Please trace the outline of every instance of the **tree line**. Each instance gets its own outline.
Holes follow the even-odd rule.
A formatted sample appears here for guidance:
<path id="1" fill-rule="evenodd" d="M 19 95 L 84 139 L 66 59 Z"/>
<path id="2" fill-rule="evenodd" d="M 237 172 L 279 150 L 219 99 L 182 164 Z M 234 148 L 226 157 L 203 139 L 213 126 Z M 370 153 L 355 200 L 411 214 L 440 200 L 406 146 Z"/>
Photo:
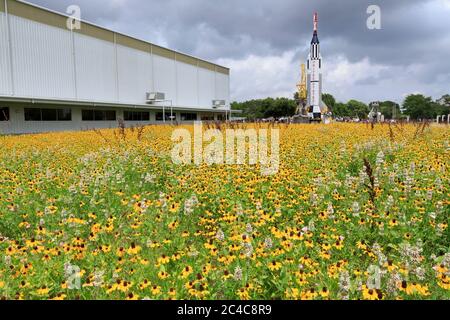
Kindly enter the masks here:
<path id="1" fill-rule="evenodd" d="M 384 115 L 385 119 L 401 119 L 409 116 L 411 120 L 428 119 L 435 119 L 437 116 L 450 114 L 450 94 L 442 96 L 439 100 L 434 100 L 421 94 L 411 94 L 406 97 L 401 106 L 393 101 L 381 101 L 380 106 L 380 112 Z M 231 105 L 232 110 L 242 110 L 242 116 L 250 120 L 273 118 L 290 117 L 295 115 L 297 108 L 298 94 L 295 93 L 293 99 L 285 98 L 277 98 L 255 99 L 242 102 L 233 102 Z M 334 117 L 341 118 L 353 118 L 366 119 L 370 111 L 370 107 L 363 102 L 352 99 L 345 103 L 339 102 L 330 94 L 324 93 L 322 99 L 331 111 Z"/>

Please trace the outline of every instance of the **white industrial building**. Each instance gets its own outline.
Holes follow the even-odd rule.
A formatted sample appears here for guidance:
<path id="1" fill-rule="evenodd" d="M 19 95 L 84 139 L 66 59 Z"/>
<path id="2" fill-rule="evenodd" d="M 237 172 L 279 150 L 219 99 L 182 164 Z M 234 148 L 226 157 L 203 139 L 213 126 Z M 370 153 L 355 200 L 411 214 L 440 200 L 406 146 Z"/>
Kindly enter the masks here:
<path id="1" fill-rule="evenodd" d="M 156 123 L 225 119 L 230 110 L 229 69 L 204 60 L 171 50 L 82 21 L 79 29 L 68 28 L 67 16 L 25 2 L 13 0 L 0 0 L 0 133 L 9 134 L 116 127 L 121 119 L 127 126 Z"/>

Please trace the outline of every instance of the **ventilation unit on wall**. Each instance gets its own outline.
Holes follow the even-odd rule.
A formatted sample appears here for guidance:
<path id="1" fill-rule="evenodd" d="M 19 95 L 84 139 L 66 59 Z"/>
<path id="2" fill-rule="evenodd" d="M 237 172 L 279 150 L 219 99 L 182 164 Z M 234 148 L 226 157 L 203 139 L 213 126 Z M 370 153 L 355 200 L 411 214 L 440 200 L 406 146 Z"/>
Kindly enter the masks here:
<path id="1" fill-rule="evenodd" d="M 159 92 L 148 92 L 147 95 L 147 101 L 148 103 L 152 103 L 158 101 L 164 101 L 165 99 L 165 93 Z"/>
<path id="2" fill-rule="evenodd" d="M 213 108 L 216 109 L 222 107 L 224 107 L 226 102 L 224 101 L 226 100 L 213 100 Z"/>

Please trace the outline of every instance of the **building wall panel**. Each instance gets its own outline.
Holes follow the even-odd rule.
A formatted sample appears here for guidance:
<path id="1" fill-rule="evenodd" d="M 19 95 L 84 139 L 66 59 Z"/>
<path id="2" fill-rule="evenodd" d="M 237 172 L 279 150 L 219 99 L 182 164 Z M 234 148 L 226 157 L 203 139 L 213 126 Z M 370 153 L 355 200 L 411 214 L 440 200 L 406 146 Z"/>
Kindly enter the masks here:
<path id="1" fill-rule="evenodd" d="M 118 100 L 117 86 L 116 57 L 114 43 L 109 42 L 86 36 L 75 32 L 74 36 L 76 65 L 76 80 L 78 99 L 83 100 L 112 102 Z"/>
<path id="2" fill-rule="evenodd" d="M 176 86 L 176 78 L 175 61 L 173 60 L 156 55 L 153 55 L 153 61 L 154 75 L 153 73 L 155 83 L 154 87 L 155 91 L 160 92 L 164 92 L 167 100 L 172 100 L 173 105 L 177 105 Z"/>
<path id="3" fill-rule="evenodd" d="M 200 107 L 205 108 L 212 108 L 212 102 L 215 98 L 215 72 L 205 69 L 199 69 L 199 103 Z"/>
<path id="4" fill-rule="evenodd" d="M 197 66 L 192 65 L 177 61 L 177 97 L 178 105 L 183 106 L 190 107 L 194 107 L 198 105 L 199 96 L 198 91 L 198 70 Z"/>
<path id="5" fill-rule="evenodd" d="M 119 99 L 121 103 L 127 103 L 144 104 L 146 101 L 146 93 L 153 91 L 152 76 L 152 67 L 151 54 L 141 51 L 118 45 L 117 47 L 118 67 L 119 91 Z"/>
<path id="6" fill-rule="evenodd" d="M 229 99 L 229 76 L 223 73 L 217 72 L 215 74 L 216 91 L 215 89 L 215 99 L 220 100 L 226 100 L 226 104 L 228 107 L 230 102 Z"/>
<path id="7" fill-rule="evenodd" d="M 83 30 L 71 32 L 66 27 L 66 17 L 20 2 L 8 0 L 11 41 L 11 47 L 8 42 L 7 15 L 0 9 L 0 95 L 21 98 L 36 99 L 35 104 L 30 102 L 26 105 L 38 107 L 39 99 L 74 101 L 101 102 L 105 104 L 122 103 L 132 105 L 146 104 L 145 93 L 151 91 L 164 92 L 175 108 L 197 108 L 195 112 L 212 111 L 212 99 L 225 99 L 229 107 L 229 70 L 214 64 L 92 25 L 83 23 Z M 0 122 L 0 133 L 23 133 L 117 127 L 117 121 L 107 122 L 97 122 L 81 121 L 81 106 L 65 106 L 72 108 L 72 122 L 32 122 L 24 121 L 23 107 L 16 107 L 11 104 L 11 121 Z M 123 113 L 125 107 L 116 109 L 118 119 Z M 155 121 L 155 110 L 151 114 L 151 123 Z M 166 105 L 167 113 L 169 102 L 155 105 Z M 179 120 L 180 110 L 174 110 Z M 129 122 L 130 126 L 139 122 Z M 101 108 L 98 106 L 92 106 L 88 108 Z"/>
<path id="8" fill-rule="evenodd" d="M 9 15 L 10 21 L 12 48 L 15 96 L 45 98 L 75 99 L 75 94 L 72 43 L 70 31 L 29 20 L 11 15 Z"/>
<path id="9" fill-rule="evenodd" d="M 0 95 L 11 95 L 12 93 L 10 63 L 9 45 L 8 41 L 7 20 L 5 12 L 0 12 Z"/>

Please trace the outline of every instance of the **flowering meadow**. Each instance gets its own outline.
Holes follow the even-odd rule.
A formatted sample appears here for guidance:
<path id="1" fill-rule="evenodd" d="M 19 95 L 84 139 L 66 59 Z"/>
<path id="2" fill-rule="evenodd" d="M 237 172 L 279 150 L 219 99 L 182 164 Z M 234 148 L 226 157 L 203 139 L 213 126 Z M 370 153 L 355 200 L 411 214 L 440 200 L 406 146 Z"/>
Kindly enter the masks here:
<path id="1" fill-rule="evenodd" d="M 356 124 L 306 125 L 247 125 L 240 128 L 272 127 L 280 130 L 279 171 L 272 175 L 262 175 L 258 165 L 178 165 L 171 160 L 173 126 L 163 126 L 0 137 L 0 297 L 6 299 L 389 299 L 450 299 L 450 232 L 448 227 L 450 210 L 450 126 L 415 124 L 378 125 Z"/>

